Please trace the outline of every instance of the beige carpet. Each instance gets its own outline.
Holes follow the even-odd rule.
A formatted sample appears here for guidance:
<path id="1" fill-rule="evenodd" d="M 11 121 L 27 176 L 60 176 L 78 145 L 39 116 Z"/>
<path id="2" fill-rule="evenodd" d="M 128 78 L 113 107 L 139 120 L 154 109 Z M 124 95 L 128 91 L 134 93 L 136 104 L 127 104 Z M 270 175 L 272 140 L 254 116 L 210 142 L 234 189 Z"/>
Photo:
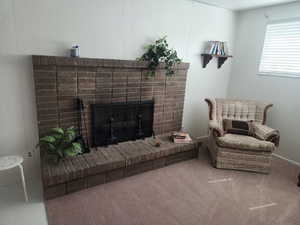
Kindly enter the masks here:
<path id="1" fill-rule="evenodd" d="M 300 171 L 300 168 L 274 157 L 271 175 L 265 175 L 245 172 L 215 169 L 211 167 L 206 151 L 202 152 L 197 160 L 192 160 L 176 164 L 163 168 L 85 190 L 46 202 L 49 225 L 300 225 L 300 190 L 297 186 L 297 175 Z"/>

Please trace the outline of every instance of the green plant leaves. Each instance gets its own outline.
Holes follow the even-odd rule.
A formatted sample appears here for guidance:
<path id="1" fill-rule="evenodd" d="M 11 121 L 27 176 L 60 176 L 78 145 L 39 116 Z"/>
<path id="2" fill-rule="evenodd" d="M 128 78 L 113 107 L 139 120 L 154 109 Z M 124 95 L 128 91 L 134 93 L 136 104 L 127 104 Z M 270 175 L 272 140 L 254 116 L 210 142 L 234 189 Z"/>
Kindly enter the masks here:
<path id="1" fill-rule="evenodd" d="M 78 153 L 71 147 L 66 149 L 65 150 L 65 155 L 68 156 L 76 156 Z"/>
<path id="2" fill-rule="evenodd" d="M 49 150 L 54 151 L 56 150 L 56 146 L 54 144 L 48 143 Z"/>
<path id="3" fill-rule="evenodd" d="M 71 142 L 75 139 L 76 135 L 76 133 L 73 127 L 71 127 L 67 129 L 65 133 L 65 141 L 70 142 Z"/>
<path id="4" fill-rule="evenodd" d="M 72 147 L 78 152 L 81 152 L 82 148 L 81 149 L 81 144 L 77 142 L 73 142 L 75 143 L 72 143 Z"/>
<path id="5" fill-rule="evenodd" d="M 181 63 L 181 59 L 178 58 L 176 50 L 172 49 L 169 49 L 168 46 L 169 46 L 166 39 L 166 35 L 164 37 L 157 40 L 156 40 L 154 44 L 150 44 L 145 47 L 146 51 L 138 60 L 150 61 L 149 62 L 148 68 L 151 72 L 147 73 L 149 76 L 154 76 L 156 68 L 158 67 L 160 62 L 164 62 L 165 63 L 166 75 L 171 75 L 175 74 L 175 70 L 174 72 L 173 67 L 176 63 Z"/>
<path id="6" fill-rule="evenodd" d="M 57 149 L 57 151 L 56 151 L 59 157 L 62 158 L 64 157 L 63 151 L 61 149 Z"/>
<path id="7" fill-rule="evenodd" d="M 53 143 L 57 140 L 53 137 L 51 136 L 45 136 L 41 138 L 40 137 L 40 142 L 49 143 Z"/>
<path id="8" fill-rule="evenodd" d="M 64 130 L 61 128 L 54 128 L 51 130 L 55 133 L 62 135 L 64 135 Z"/>
<path id="9" fill-rule="evenodd" d="M 71 156 L 75 156 L 80 153 L 81 153 L 81 151 L 82 149 L 80 144 L 76 142 L 74 142 L 70 147 L 66 148 L 64 152 L 66 154 L 64 155 Z"/>
<path id="10" fill-rule="evenodd" d="M 39 144 L 36 146 L 43 145 L 49 155 L 55 155 L 59 158 L 63 158 L 66 156 L 75 156 L 81 153 L 82 152 L 82 148 L 80 144 L 80 143 L 74 141 L 76 137 L 76 131 L 74 127 L 70 127 L 66 129 L 59 128 L 55 128 L 51 129 L 51 134 L 53 135 L 48 135 L 41 138 L 40 139 Z"/>

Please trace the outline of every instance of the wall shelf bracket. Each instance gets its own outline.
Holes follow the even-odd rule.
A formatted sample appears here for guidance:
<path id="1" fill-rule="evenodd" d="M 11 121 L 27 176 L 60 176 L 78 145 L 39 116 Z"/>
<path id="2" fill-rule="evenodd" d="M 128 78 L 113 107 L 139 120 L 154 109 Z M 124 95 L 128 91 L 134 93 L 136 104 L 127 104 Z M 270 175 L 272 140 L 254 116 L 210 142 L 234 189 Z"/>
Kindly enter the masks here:
<path id="1" fill-rule="evenodd" d="M 217 67 L 218 69 L 222 67 L 222 66 L 228 58 L 232 58 L 234 56 L 228 55 L 222 55 L 206 54 L 201 54 L 201 55 L 203 59 L 202 67 L 205 68 L 206 68 L 207 64 L 210 62 L 213 57 L 216 57 L 218 59 L 218 63 Z"/>

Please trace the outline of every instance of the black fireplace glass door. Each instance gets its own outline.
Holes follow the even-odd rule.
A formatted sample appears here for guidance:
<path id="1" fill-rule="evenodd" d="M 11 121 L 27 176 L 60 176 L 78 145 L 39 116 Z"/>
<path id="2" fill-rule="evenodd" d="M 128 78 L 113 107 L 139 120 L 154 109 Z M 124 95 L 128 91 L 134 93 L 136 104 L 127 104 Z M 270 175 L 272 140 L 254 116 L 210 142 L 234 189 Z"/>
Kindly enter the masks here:
<path id="1" fill-rule="evenodd" d="M 99 146 L 106 145 L 108 139 L 110 135 L 109 128 L 110 130 L 109 124 L 110 126 L 110 116 L 112 113 L 111 108 L 106 106 L 105 104 L 96 104 L 92 105 L 92 126 L 93 142 L 93 146 Z M 99 134 L 100 135 L 95 135 L 95 134 Z"/>
<path id="2" fill-rule="evenodd" d="M 92 124 L 93 146 L 104 146 L 112 143 L 112 139 L 114 143 L 148 137 L 152 135 L 153 131 L 153 122 L 154 100 L 149 101 L 135 102 L 120 103 L 104 104 L 92 104 Z"/>

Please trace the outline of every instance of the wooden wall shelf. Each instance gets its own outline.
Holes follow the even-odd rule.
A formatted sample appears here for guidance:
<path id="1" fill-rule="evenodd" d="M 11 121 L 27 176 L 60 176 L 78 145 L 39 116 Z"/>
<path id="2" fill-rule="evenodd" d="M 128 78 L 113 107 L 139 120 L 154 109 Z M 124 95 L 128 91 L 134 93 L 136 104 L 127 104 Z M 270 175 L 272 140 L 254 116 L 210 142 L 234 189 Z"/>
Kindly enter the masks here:
<path id="1" fill-rule="evenodd" d="M 234 56 L 228 55 L 223 55 L 207 54 L 201 54 L 201 55 L 203 58 L 203 62 L 202 66 L 204 69 L 209 62 L 210 62 L 213 57 L 216 57 L 218 60 L 218 67 L 217 67 L 218 69 L 221 68 L 221 67 L 228 58 L 232 58 Z"/>

